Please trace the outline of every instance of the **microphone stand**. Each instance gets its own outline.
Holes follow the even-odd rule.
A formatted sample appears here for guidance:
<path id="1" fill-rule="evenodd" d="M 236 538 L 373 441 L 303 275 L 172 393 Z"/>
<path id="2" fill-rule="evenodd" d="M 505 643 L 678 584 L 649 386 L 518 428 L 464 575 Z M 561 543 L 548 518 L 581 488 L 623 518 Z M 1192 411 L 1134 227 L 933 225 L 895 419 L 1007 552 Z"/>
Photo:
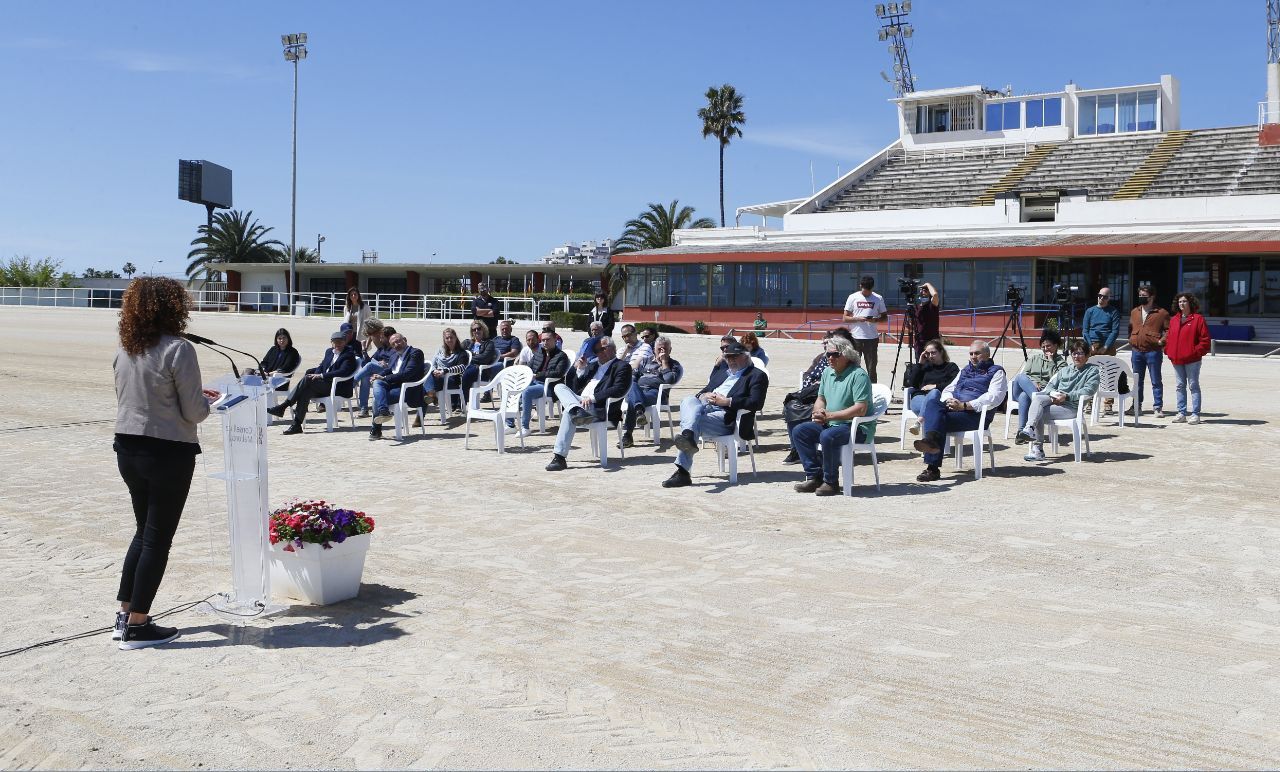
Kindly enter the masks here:
<path id="1" fill-rule="evenodd" d="M 231 366 L 234 375 L 237 381 L 241 380 L 241 376 L 233 360 L 229 355 L 206 343 L 202 340 L 198 340 L 197 343 L 227 358 Z"/>
<path id="2" fill-rule="evenodd" d="M 228 350 L 247 357 L 252 361 L 255 369 L 261 366 L 257 358 L 250 354 L 216 342 L 208 338 L 190 333 L 184 333 L 182 336 L 193 342 L 209 347 L 215 347 Z M 232 361 L 232 367 L 237 379 L 241 378 Z M 219 353 L 230 360 L 230 357 L 221 351 Z"/>

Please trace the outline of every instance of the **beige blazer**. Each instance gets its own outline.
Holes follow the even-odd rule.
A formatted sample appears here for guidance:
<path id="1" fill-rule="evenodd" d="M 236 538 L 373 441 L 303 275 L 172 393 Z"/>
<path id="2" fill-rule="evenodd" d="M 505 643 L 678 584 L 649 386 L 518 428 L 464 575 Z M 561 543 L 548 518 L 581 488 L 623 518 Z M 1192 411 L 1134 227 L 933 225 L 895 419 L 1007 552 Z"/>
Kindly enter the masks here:
<path id="1" fill-rule="evenodd" d="M 202 392 L 202 379 L 196 352 L 192 344 L 179 337 L 165 335 L 153 346 L 140 355 L 132 356 L 118 348 L 113 366 L 118 405 L 115 433 L 137 435 L 182 442 L 198 443 L 196 425 L 207 418 L 210 412 L 209 404 Z"/>

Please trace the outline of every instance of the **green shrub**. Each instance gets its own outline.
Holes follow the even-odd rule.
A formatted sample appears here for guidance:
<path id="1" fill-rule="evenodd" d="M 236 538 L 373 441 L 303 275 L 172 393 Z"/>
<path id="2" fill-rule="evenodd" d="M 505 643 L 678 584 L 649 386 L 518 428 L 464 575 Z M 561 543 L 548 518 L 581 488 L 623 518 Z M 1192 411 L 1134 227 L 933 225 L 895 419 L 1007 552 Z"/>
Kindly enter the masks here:
<path id="1" fill-rule="evenodd" d="M 643 322 L 635 324 L 637 333 L 647 329 L 653 329 L 659 334 L 665 333 L 688 334 L 687 330 L 677 326 L 651 322 Z"/>
<path id="2" fill-rule="evenodd" d="M 551 311 L 550 318 L 555 325 L 558 331 L 568 330 L 581 331 L 587 332 L 589 328 L 589 315 L 562 311 Z"/>
<path id="3" fill-rule="evenodd" d="M 702 320 L 694 320 L 694 329 L 696 334 L 706 334 L 708 330 L 707 324 Z"/>

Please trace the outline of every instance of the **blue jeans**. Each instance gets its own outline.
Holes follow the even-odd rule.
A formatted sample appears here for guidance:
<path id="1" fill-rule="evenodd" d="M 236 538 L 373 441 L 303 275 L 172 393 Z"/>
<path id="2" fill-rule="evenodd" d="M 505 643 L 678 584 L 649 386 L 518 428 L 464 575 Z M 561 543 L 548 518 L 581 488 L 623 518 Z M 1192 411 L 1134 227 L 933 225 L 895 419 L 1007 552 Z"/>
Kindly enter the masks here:
<path id="1" fill-rule="evenodd" d="M 1155 410 L 1161 410 L 1163 406 L 1163 389 L 1161 369 L 1163 361 L 1163 352 L 1157 349 L 1149 352 L 1131 351 L 1131 366 L 1135 375 L 1136 383 L 1133 390 L 1135 402 L 1140 408 L 1143 400 L 1144 385 L 1145 375 L 1150 375 L 1152 393 Z"/>
<path id="2" fill-rule="evenodd" d="M 546 394 L 544 382 L 532 381 L 522 395 L 521 400 L 521 415 L 520 426 L 524 429 L 529 429 L 534 400 L 542 398 Z"/>
<path id="3" fill-rule="evenodd" d="M 920 418 L 923 414 L 925 402 L 931 399 L 937 399 L 941 393 L 941 389 L 935 389 L 925 393 L 919 393 L 912 396 L 910 403 L 910 411 Z"/>
<path id="4" fill-rule="evenodd" d="M 1186 392 L 1189 388 L 1191 395 L 1191 414 L 1199 416 L 1201 408 L 1201 392 L 1199 384 L 1199 376 L 1202 360 L 1182 365 L 1173 365 L 1176 377 L 1176 394 L 1178 414 L 1187 414 Z"/>
<path id="5" fill-rule="evenodd" d="M 924 408 L 923 421 L 923 436 L 936 441 L 939 447 L 939 453 L 924 453 L 924 462 L 930 466 L 940 466 L 942 461 L 942 447 L 947 433 L 973 430 L 978 428 L 981 413 L 970 411 L 950 411 L 940 399 L 927 400 Z"/>
<path id="6" fill-rule="evenodd" d="M 399 386 L 389 388 L 384 381 L 380 380 L 372 384 L 373 402 L 373 411 L 376 416 L 384 411 L 390 412 L 388 406 L 392 403 L 398 403 L 401 390 Z"/>
<path id="7" fill-rule="evenodd" d="M 723 408 L 702 402 L 695 394 L 685 398 L 680 404 L 680 419 L 681 431 L 690 430 L 695 434 L 695 444 L 699 444 L 704 437 L 724 436 L 733 433 L 733 425 L 725 423 L 725 412 Z M 691 470 L 692 457 L 683 451 L 678 451 L 675 463 L 687 471 Z"/>
<path id="8" fill-rule="evenodd" d="M 657 404 L 658 388 L 642 388 L 633 382 L 627 396 L 628 410 L 624 422 L 624 430 L 633 431 L 638 418 L 644 411 L 647 406 L 651 406 Z"/>
<path id="9" fill-rule="evenodd" d="M 813 421 L 807 421 L 797 425 L 792 432 L 791 439 L 792 446 L 799 456 L 807 478 L 814 479 L 821 477 L 823 481 L 832 486 L 838 486 L 841 463 L 842 447 L 850 442 L 850 424 L 838 424 L 825 427 Z M 865 427 L 859 426 L 857 436 L 858 442 L 866 442 Z M 821 450 L 821 458 L 817 457 L 819 446 Z"/>
<path id="10" fill-rule="evenodd" d="M 385 373 L 385 368 L 382 362 L 375 360 L 370 360 L 356 371 L 354 379 L 358 384 L 358 403 L 361 410 L 369 408 L 370 380 L 370 375 Z"/>
<path id="11" fill-rule="evenodd" d="M 1018 406 L 1018 430 L 1022 431 L 1026 426 L 1033 395 L 1039 393 L 1039 389 L 1031 378 L 1024 373 L 1020 373 L 1013 379 L 1011 393 Z"/>

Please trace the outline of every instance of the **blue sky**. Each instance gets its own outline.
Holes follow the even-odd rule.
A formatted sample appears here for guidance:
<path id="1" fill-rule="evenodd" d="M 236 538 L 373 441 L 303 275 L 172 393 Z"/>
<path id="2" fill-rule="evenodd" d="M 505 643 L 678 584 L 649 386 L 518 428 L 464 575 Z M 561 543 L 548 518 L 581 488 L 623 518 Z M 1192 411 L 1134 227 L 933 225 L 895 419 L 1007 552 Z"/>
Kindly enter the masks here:
<path id="1" fill-rule="evenodd" d="M 560 243 L 613 236 L 648 203 L 679 199 L 707 216 L 717 217 L 717 156 L 714 141 L 701 139 L 696 113 L 708 85 L 731 83 L 746 96 L 744 136 L 727 150 L 726 209 L 808 194 L 811 161 L 819 187 L 896 137 L 889 88 L 877 74 L 890 64 L 870 2 L 609 2 L 505 3 L 385 2 L 61 3 L 4 1 L 0 9 L 0 256 L 54 257 L 65 269 L 118 268 L 128 259 L 144 271 L 179 275 L 204 210 L 176 198 L 177 159 L 206 159 L 234 169 L 236 209 L 249 209 L 283 241 L 289 240 L 291 66 L 281 58 L 280 34 L 307 31 L 310 53 L 300 71 L 298 243 L 314 247 L 317 232 L 326 236 L 322 255 L 330 262 L 358 260 L 361 249 L 377 249 L 385 262 L 531 261 Z M 1059 88 L 1070 80 L 1086 88 L 1152 81 L 1169 72 L 1181 79 L 1183 128 L 1252 124 L 1265 87 L 1265 0 L 1136 0 L 1061 4 L 915 0 L 911 60 L 921 89 L 978 83 L 1021 93 Z"/>

